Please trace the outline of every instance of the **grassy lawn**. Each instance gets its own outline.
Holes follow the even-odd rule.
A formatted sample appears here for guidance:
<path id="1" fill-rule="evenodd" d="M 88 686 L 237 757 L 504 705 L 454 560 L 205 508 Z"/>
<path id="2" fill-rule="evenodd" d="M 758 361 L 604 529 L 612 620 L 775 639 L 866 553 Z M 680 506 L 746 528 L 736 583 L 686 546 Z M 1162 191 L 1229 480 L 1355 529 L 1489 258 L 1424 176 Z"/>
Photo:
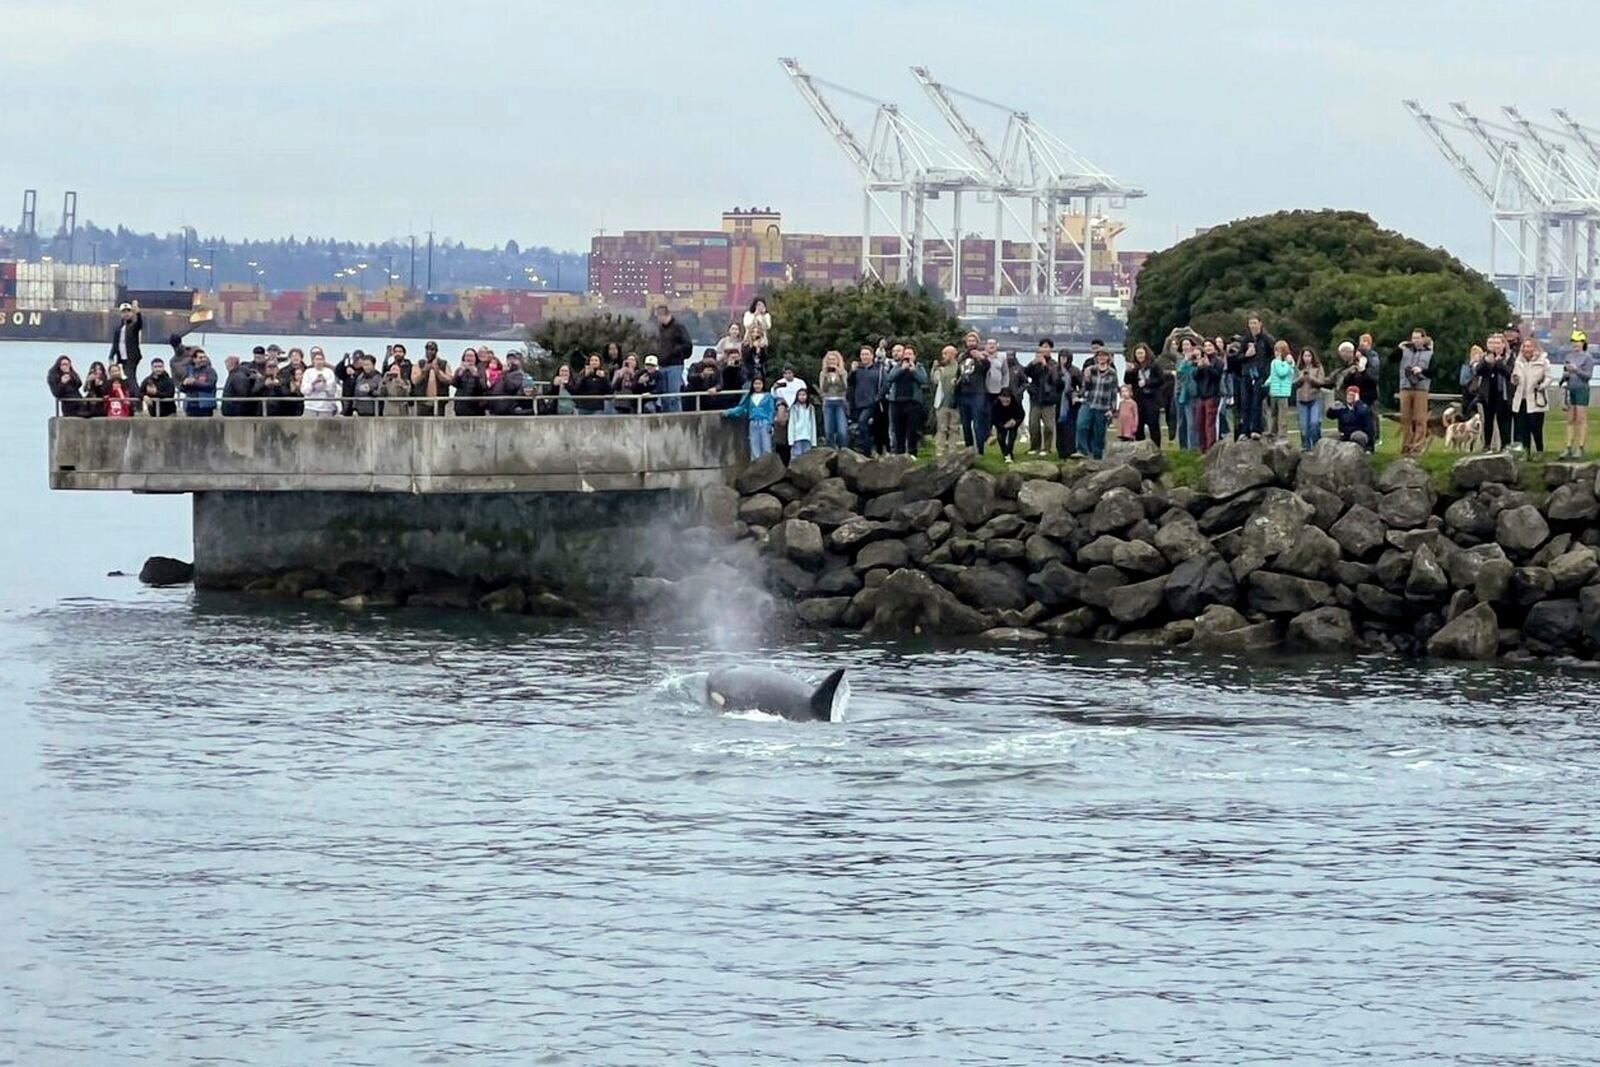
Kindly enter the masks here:
<path id="1" fill-rule="evenodd" d="M 1531 489 L 1543 488 L 1541 468 L 1545 463 L 1559 460 L 1565 437 L 1565 410 L 1553 410 L 1547 414 L 1545 429 L 1546 453 L 1523 457 L 1523 477 L 1525 486 Z M 1196 450 L 1178 450 L 1169 439 L 1163 443 L 1168 475 L 1174 485 L 1196 485 L 1203 468 L 1203 455 Z M 1450 471 L 1461 454 L 1450 451 L 1439 438 L 1430 438 L 1430 447 L 1416 459 L 1441 490 L 1448 487 Z M 1385 412 L 1379 445 L 1370 459 L 1375 471 L 1380 471 L 1400 456 L 1401 435 L 1398 420 Z M 1600 407 L 1588 411 L 1589 441 L 1583 459 L 1589 462 L 1600 458 Z M 1008 468 L 992 442 L 976 463 L 976 468 L 995 474 L 1004 473 Z M 924 439 L 918 458 L 930 460 L 935 454 L 931 435 Z M 1018 463 L 1037 459 L 1018 453 Z M 1298 430 L 1291 430 L 1290 441 L 1298 441 Z"/>

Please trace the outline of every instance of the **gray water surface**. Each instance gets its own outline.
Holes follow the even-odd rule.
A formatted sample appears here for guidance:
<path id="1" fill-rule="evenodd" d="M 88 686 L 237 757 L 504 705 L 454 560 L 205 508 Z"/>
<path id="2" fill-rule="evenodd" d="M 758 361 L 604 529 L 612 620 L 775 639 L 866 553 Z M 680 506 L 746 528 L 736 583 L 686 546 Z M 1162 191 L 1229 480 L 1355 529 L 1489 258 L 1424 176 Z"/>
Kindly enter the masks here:
<path id="1" fill-rule="evenodd" d="M 21 1064 L 826 1063 L 1267 1062 L 1593 1063 L 1600 1045 L 1599 679 L 1585 673 L 1498 667 L 1420 667 L 1381 659 L 1244 661 L 1097 648 L 982 650 L 751 635 L 743 647 L 713 648 L 698 630 L 670 633 L 408 612 L 368 617 L 138 586 L 103 574 L 155 551 L 187 554 L 187 508 L 181 499 L 49 494 L 43 487 L 43 424 L 3 422 L 6 580 L 0 619 L 0 1062 Z M 853 669 L 849 720 L 833 726 L 710 713 L 695 700 L 695 672 L 740 659 L 819 676 L 836 663 Z M 0 389 L 33 387 L 49 358 L 22 360 L 0 345 Z"/>

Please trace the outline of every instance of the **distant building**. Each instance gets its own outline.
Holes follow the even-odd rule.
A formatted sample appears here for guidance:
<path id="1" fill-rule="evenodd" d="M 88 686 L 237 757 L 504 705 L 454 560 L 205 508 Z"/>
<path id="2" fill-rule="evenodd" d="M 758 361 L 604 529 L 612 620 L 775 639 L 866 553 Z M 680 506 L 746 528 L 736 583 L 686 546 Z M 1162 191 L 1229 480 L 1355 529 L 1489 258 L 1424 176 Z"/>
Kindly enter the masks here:
<path id="1" fill-rule="evenodd" d="M 755 207 L 725 211 L 718 230 L 630 230 L 593 237 L 589 257 L 589 291 L 604 303 L 617 308 L 638 308 L 661 300 L 698 311 L 727 311 L 745 303 L 760 289 L 798 283 L 819 287 L 844 287 L 855 283 L 861 275 L 862 237 L 783 232 L 781 212 Z M 1071 250 L 1081 247 L 1086 229 L 1094 234 L 1094 274 L 1091 280 L 1096 297 L 1127 299 L 1147 252 L 1117 252 L 1114 244 L 1122 225 L 1097 219 L 1091 229 L 1080 215 L 1064 217 L 1058 240 L 1062 252 L 1057 283 L 1062 288 L 1075 283 L 1083 271 L 1082 258 Z M 970 236 L 961 240 L 961 291 L 965 295 L 991 296 L 997 292 L 994 240 Z M 1001 246 L 998 293 L 1010 294 L 1027 287 L 1031 248 L 1026 242 L 1007 241 Z M 947 295 L 955 291 L 949 249 L 931 244 L 925 251 L 924 283 Z M 900 284 L 899 238 L 874 236 L 868 254 L 888 284 Z"/>

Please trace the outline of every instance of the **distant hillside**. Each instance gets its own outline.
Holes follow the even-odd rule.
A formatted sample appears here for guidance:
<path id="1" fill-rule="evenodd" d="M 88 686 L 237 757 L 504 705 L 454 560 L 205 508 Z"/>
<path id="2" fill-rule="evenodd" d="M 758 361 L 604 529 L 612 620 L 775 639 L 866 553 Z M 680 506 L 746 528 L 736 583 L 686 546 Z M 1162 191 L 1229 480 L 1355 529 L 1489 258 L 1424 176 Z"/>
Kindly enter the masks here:
<path id="1" fill-rule="evenodd" d="M 187 241 L 188 285 L 207 288 L 208 266 L 214 269 L 217 283 L 257 283 L 270 290 L 295 289 L 322 283 L 362 281 L 360 264 L 366 263 L 364 287 L 377 290 L 392 280 L 408 286 L 412 281 L 412 251 L 409 239 L 364 243 L 312 237 L 271 240 L 237 240 L 202 234 L 190 228 Z M 522 287 L 581 292 L 587 288 L 588 254 L 558 251 L 542 246 L 522 248 L 513 240 L 498 248 L 471 248 L 459 242 L 436 238 L 432 258 L 432 289 L 453 290 L 479 286 L 502 288 Z M 91 223 L 80 226 L 71 252 L 74 262 L 119 263 L 125 270 L 127 284 L 135 288 L 162 288 L 184 284 L 185 242 L 183 232 L 162 235 L 134 232 L 124 227 L 106 229 Z M 14 230 L 0 228 L 0 258 L 67 257 L 67 248 L 61 239 L 40 239 L 36 248 L 23 247 Z M 415 257 L 415 286 L 428 285 L 426 236 L 418 236 Z M 530 273 L 543 283 L 530 282 Z M 356 271 L 341 278 L 343 270 Z"/>

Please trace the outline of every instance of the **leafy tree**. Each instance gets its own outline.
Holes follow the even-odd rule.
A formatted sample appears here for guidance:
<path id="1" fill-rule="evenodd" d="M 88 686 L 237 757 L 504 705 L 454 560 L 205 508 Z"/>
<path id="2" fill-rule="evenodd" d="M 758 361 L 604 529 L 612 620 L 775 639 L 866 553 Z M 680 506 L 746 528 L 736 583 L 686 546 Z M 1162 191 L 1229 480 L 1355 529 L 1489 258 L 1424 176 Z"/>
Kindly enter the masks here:
<path id="1" fill-rule="evenodd" d="M 911 290 L 863 281 L 849 288 L 837 289 L 792 285 L 763 294 L 773 318 L 768 365 L 792 364 L 800 376 L 815 383 L 823 354 L 830 350 L 840 350 L 848 364 L 862 345 L 876 345 L 880 339 L 913 344 L 924 367 L 933 365 L 943 344 L 959 344 L 962 326 L 945 303 L 925 290 Z"/>
<path id="2" fill-rule="evenodd" d="M 1436 354 L 1433 363 L 1437 391 L 1450 391 L 1469 347 L 1512 319 L 1510 306 L 1497 286 L 1447 253 L 1380 227 L 1366 214 L 1344 211 L 1293 211 L 1241 220 L 1206 232 L 1151 256 L 1141 271 L 1128 325 L 1129 343 L 1144 340 L 1157 348 L 1175 326 L 1190 325 L 1207 336 L 1242 333 L 1249 313 L 1260 313 L 1266 330 L 1298 347 L 1310 345 L 1326 355 L 1341 342 L 1371 332 L 1377 351 L 1388 354 L 1419 325 L 1433 337 Z M 1397 361 L 1384 359 L 1385 389 L 1393 391 Z"/>
<path id="3" fill-rule="evenodd" d="M 616 342 L 623 352 L 637 352 L 642 355 L 657 350 L 655 330 L 646 331 L 638 319 L 615 313 L 595 313 L 582 316 L 564 317 L 547 320 L 529 330 L 530 342 L 552 353 L 557 360 L 566 360 L 576 369 L 581 367 L 589 353 L 603 353 L 609 343 Z M 553 371 L 555 367 L 542 367 L 541 371 Z"/>

